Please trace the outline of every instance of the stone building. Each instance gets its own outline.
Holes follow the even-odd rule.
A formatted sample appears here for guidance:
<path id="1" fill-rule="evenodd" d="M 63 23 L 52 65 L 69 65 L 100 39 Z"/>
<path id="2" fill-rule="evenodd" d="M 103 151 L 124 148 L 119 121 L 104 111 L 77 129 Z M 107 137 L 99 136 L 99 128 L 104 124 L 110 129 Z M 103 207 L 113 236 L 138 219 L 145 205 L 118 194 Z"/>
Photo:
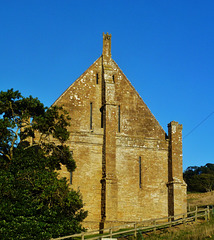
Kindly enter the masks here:
<path id="1" fill-rule="evenodd" d="M 71 174 L 63 167 L 60 174 L 68 178 L 74 189 L 79 189 L 82 194 L 88 216 L 84 223 L 84 227 L 96 229 L 106 227 L 112 224 L 139 221 L 146 219 L 163 217 L 186 212 L 186 185 L 183 180 L 182 167 L 182 125 L 173 121 L 168 124 L 168 136 L 165 132 L 119 67 L 111 57 L 111 35 L 103 33 L 103 54 L 58 98 L 54 104 L 61 105 L 69 112 L 71 119 L 71 125 L 69 129 L 71 135 L 68 143 L 72 152 L 77 165 L 75 172 Z"/>

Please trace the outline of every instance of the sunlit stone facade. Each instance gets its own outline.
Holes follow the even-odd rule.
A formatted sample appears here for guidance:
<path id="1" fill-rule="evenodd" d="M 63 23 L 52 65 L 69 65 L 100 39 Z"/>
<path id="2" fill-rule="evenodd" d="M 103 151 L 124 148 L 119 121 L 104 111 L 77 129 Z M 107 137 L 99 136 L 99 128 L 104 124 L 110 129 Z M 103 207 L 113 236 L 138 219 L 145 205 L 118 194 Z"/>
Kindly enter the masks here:
<path id="1" fill-rule="evenodd" d="M 72 152 L 77 165 L 75 172 L 71 176 L 64 166 L 60 174 L 70 180 L 74 189 L 79 189 L 82 194 L 88 216 L 84 223 L 84 227 L 95 229 L 109 226 L 113 224 L 138 221 L 151 218 L 157 218 L 186 212 L 186 185 L 183 180 L 182 171 L 182 126 L 174 121 L 168 124 L 168 135 L 165 132 L 119 67 L 111 57 L 111 35 L 103 33 L 103 54 L 56 100 L 55 105 L 63 105 L 71 117 L 69 130 L 71 134 L 68 143 Z"/>

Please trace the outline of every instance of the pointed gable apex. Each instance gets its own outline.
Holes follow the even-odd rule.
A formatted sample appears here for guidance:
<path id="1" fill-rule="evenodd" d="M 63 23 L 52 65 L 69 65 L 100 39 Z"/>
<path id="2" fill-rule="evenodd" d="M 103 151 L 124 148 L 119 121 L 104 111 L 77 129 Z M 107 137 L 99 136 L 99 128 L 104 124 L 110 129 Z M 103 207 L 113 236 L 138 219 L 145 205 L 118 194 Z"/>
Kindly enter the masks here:
<path id="1" fill-rule="evenodd" d="M 99 71 L 100 65 L 100 64 L 102 56 L 100 56 L 88 69 L 83 72 L 85 73 L 83 73 L 68 87 L 56 100 L 52 105 L 56 105 L 59 104 L 60 101 L 63 97 L 65 95 L 76 85 L 87 75 L 89 75 L 90 71 L 93 71 L 93 69 L 98 69 L 94 71 L 94 74 L 96 74 L 96 79 L 97 77 L 97 75 L 100 70 Z M 101 78 L 100 76 L 99 78 Z"/>

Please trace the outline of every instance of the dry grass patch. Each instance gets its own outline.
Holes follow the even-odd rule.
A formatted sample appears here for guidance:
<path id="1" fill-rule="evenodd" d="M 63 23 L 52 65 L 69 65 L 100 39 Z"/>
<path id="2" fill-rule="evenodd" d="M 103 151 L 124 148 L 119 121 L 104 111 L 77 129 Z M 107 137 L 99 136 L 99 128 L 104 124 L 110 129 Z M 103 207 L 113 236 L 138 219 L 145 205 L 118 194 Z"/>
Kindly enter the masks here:
<path id="1" fill-rule="evenodd" d="M 188 205 L 189 203 L 191 207 L 200 206 L 210 205 L 214 205 L 214 191 L 210 192 L 202 193 L 190 193 L 187 195 L 187 199 Z"/>
<path id="2" fill-rule="evenodd" d="M 160 232 L 158 233 L 145 236 L 145 235 L 140 239 L 140 238 L 136 240 L 143 240 L 143 239 L 148 240 L 161 240 L 159 239 L 168 240 L 193 240 L 212 239 L 214 240 L 214 220 L 213 220 L 209 222 L 205 222 L 201 224 L 196 224 L 186 225 L 182 227 L 178 228 L 169 229 L 164 232 Z"/>

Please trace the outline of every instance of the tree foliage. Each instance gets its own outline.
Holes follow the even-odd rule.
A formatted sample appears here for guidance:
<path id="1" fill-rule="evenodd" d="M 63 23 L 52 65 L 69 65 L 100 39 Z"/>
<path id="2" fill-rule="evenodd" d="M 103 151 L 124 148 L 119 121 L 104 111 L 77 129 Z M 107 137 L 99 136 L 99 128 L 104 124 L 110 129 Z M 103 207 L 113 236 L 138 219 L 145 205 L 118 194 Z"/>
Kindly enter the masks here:
<path id="1" fill-rule="evenodd" d="M 67 129 L 69 117 L 62 107 L 53 106 L 49 108 L 45 107 L 38 99 L 31 96 L 27 97 L 23 97 L 19 92 L 12 89 L 5 92 L 0 92 L 0 197 L 0 239 L 48 239 L 55 237 L 71 234 L 82 230 L 81 223 L 87 214 L 82 208 L 83 204 L 80 193 L 70 189 L 66 179 L 60 178 L 56 170 L 61 170 L 61 164 L 66 166 L 69 171 L 74 171 L 76 166 L 69 149 L 65 144 L 69 137 Z"/>
<path id="2" fill-rule="evenodd" d="M 184 173 L 184 179 L 187 184 L 188 190 L 188 191 L 193 192 L 208 192 L 214 190 L 214 164 L 208 163 L 204 166 L 199 167 L 195 166 L 192 166 L 188 167 Z"/>

